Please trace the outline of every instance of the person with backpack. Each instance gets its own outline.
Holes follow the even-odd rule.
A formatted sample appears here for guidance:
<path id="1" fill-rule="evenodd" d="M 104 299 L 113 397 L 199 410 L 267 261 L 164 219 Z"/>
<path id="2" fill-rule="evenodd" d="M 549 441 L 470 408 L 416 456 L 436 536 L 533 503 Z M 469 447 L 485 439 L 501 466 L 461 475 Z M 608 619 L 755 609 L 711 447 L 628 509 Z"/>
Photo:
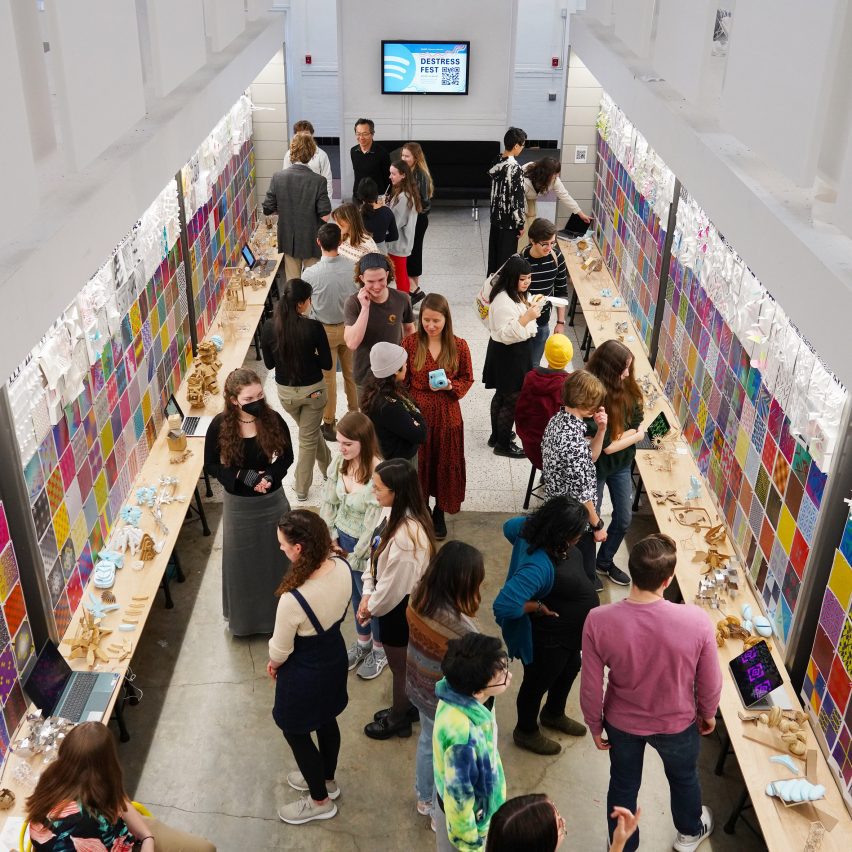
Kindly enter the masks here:
<path id="1" fill-rule="evenodd" d="M 519 253 L 530 263 L 532 280 L 528 291 L 530 295 L 542 295 L 544 300 L 541 314 L 537 321 L 537 333 L 532 345 L 532 365 L 534 369 L 540 365 L 546 342 L 550 334 L 551 303 L 546 299 L 552 296 L 567 299 L 568 293 L 568 275 L 564 257 L 556 239 L 556 226 L 548 220 L 538 217 L 531 224 L 529 230 L 529 244 Z M 555 334 L 565 334 L 565 306 L 556 305 L 557 320 L 555 326 Z"/>
<path id="2" fill-rule="evenodd" d="M 504 150 L 489 170 L 491 181 L 491 205 L 487 274 L 492 276 L 517 250 L 518 239 L 522 235 L 525 220 L 526 200 L 524 188 L 524 173 L 516 158 L 521 152 L 526 142 L 527 134 L 520 128 L 510 127 L 504 136 Z"/>

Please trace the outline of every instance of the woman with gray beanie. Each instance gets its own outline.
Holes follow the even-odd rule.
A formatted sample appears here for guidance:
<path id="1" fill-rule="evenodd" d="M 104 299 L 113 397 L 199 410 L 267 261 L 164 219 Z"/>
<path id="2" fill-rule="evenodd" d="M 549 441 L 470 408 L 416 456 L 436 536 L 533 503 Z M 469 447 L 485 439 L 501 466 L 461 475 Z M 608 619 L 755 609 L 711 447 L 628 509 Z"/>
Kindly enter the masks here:
<path id="1" fill-rule="evenodd" d="M 384 459 L 401 458 L 413 462 L 420 445 L 426 441 L 427 427 L 422 414 L 406 392 L 402 384 L 406 374 L 407 364 L 407 351 L 400 346 L 387 342 L 378 342 L 370 350 L 371 371 L 361 399 L 361 409 L 373 422 Z"/>

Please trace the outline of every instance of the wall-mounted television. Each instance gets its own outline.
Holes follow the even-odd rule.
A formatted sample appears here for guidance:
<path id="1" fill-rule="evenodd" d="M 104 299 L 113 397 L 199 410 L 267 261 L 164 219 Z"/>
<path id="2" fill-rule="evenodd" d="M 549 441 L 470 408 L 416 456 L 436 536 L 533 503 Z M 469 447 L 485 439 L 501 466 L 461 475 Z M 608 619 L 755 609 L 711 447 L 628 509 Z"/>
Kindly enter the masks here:
<path id="1" fill-rule="evenodd" d="M 470 41 L 400 41 L 382 40 L 381 45 L 382 77 L 382 94 L 419 94 L 468 95 Z"/>

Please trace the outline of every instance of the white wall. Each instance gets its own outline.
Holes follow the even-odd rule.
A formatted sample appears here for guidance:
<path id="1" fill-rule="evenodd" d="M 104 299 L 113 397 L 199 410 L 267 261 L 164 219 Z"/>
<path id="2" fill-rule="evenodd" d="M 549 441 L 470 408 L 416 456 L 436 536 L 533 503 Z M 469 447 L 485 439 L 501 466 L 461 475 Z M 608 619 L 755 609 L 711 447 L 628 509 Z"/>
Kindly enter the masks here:
<path id="1" fill-rule="evenodd" d="M 595 178 L 596 148 L 596 120 L 602 92 L 600 84 L 585 66 L 576 52 L 571 51 L 569 59 L 561 149 L 561 178 L 569 192 L 585 212 L 591 215 Z M 576 146 L 587 146 L 587 161 L 582 164 L 575 163 Z M 570 213 L 563 204 L 558 203 L 557 220 L 561 225 Z"/>
<path id="2" fill-rule="evenodd" d="M 852 315 L 852 271 L 848 262 L 852 254 L 852 240 L 832 228 L 816 225 L 812 221 L 813 193 L 802 190 L 771 168 L 734 136 L 720 130 L 717 123 L 694 104 L 687 104 L 669 85 L 642 80 L 648 66 L 629 59 L 611 30 L 587 15 L 576 15 L 571 22 L 571 47 L 691 193 L 816 350 L 827 365 L 847 387 L 852 386 L 852 361 L 849 357 L 848 317 Z M 852 163 L 852 140 L 847 140 L 844 163 Z M 852 182 L 852 169 L 848 169 L 845 177 Z M 852 214 L 852 202 L 845 209 Z"/>
<path id="3" fill-rule="evenodd" d="M 109 52 L 101 53 L 79 38 L 79 25 L 61 13 L 52 32 L 50 53 L 41 55 L 45 62 L 60 59 L 53 70 L 72 66 L 75 75 L 53 99 L 66 101 L 61 110 L 76 123 L 83 114 L 98 111 L 95 120 L 104 133 L 101 139 L 67 137 L 63 123 L 54 155 L 38 159 L 34 173 L 26 174 L 33 150 L 15 150 L 11 144 L 21 145 L 20 131 L 28 124 L 23 98 L 29 97 L 28 81 L 14 78 L 14 52 L 5 42 L 0 53 L 0 93 L 7 120 L 0 147 L 4 168 L 6 199 L 2 215 L 13 211 L 0 244 L 0 302 L 3 306 L 3 334 L 0 340 L 0 380 L 4 380 L 34 346 L 195 149 L 281 47 L 282 16 L 268 13 L 248 23 L 224 50 L 208 56 L 205 66 L 162 99 L 146 90 L 145 117 L 123 132 L 121 110 L 109 101 L 90 104 L 76 114 L 72 108 L 81 94 L 80 73 L 96 54 L 110 64 L 93 67 L 92 98 L 115 83 L 106 76 L 127 81 Z M 94 146 L 103 150 L 82 169 L 67 168 L 65 160 L 91 156 Z M 0 4 L 0 39 L 16 31 L 2 16 L 11 0 Z M 139 69 L 139 42 L 128 52 L 127 65 Z M 38 99 L 40 90 L 36 84 L 33 95 Z M 129 95 L 134 100 L 143 87 Z M 126 31 L 118 41 L 125 43 Z"/>
<path id="4" fill-rule="evenodd" d="M 288 122 L 288 114 L 286 98 L 285 73 L 283 50 L 278 50 L 250 87 L 251 100 L 257 109 L 252 114 L 256 178 L 255 192 L 259 207 L 265 196 L 272 175 L 281 168 L 290 136 L 292 122 Z"/>
<path id="5" fill-rule="evenodd" d="M 360 0 L 356 3 L 338 0 L 338 38 L 340 62 L 341 122 L 345 132 L 340 144 L 345 151 L 354 143 L 352 128 L 357 117 L 365 116 L 375 120 L 377 140 L 408 138 L 418 139 L 501 140 L 510 118 L 511 71 L 514 59 L 515 0 L 440 0 L 409 6 L 402 15 L 396 7 L 390 20 L 387 3 L 382 0 Z M 457 39 L 471 41 L 470 94 L 466 96 L 435 96 L 381 95 L 380 60 L 380 39 L 406 37 L 428 40 Z M 345 196 L 353 183 L 348 151 L 342 158 L 342 187 Z"/>
<path id="6" fill-rule="evenodd" d="M 568 10 L 574 4 L 563 0 L 518 0 L 518 7 L 510 123 L 524 129 L 531 139 L 554 139 L 558 141 L 561 137 L 567 53 Z M 557 68 L 552 68 L 551 61 L 555 56 L 560 62 Z M 551 91 L 557 96 L 553 102 L 547 98 Z"/>
<path id="7" fill-rule="evenodd" d="M 312 122 L 317 136 L 341 136 L 340 121 L 337 37 L 337 0 L 279 0 L 276 5 L 287 9 L 286 40 L 287 87 L 290 123 L 304 118 Z M 305 62 L 306 54 L 311 56 L 311 65 Z M 379 59 L 376 53 L 375 68 L 379 68 Z"/>

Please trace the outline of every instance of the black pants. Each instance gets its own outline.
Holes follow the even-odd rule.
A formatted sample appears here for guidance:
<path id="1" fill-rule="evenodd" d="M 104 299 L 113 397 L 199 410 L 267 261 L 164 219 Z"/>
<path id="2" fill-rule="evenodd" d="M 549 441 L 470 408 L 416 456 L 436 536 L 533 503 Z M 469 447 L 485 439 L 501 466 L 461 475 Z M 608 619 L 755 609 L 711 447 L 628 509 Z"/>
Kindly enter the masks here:
<path id="1" fill-rule="evenodd" d="M 586 574 L 594 584 L 596 577 L 596 559 L 597 545 L 594 539 L 594 534 L 590 531 L 583 534 L 576 545 L 582 556 L 583 560 L 583 566 Z"/>
<path id="2" fill-rule="evenodd" d="M 491 222 L 489 237 L 487 274 L 490 275 L 501 267 L 509 257 L 516 253 L 519 238 L 517 229 L 503 229 Z"/>
<path id="3" fill-rule="evenodd" d="M 419 277 L 422 273 L 422 267 L 423 245 L 424 236 L 429 224 L 428 214 L 421 212 L 417 217 L 415 228 L 413 245 L 410 255 L 407 257 L 406 266 L 409 277 Z"/>
<path id="4" fill-rule="evenodd" d="M 316 801 L 324 801 L 328 796 L 325 780 L 334 780 L 340 747 L 341 738 L 337 720 L 333 720 L 315 731 L 318 744 L 314 743 L 311 733 L 294 734 L 285 732 L 284 736 L 292 751 L 298 767 L 309 787 L 311 797 Z"/>
<path id="5" fill-rule="evenodd" d="M 517 697 L 518 729 L 525 733 L 535 733 L 538 729 L 538 717 L 543 696 L 547 694 L 544 710 L 548 716 L 561 717 L 564 713 L 568 695 L 575 679 L 581 668 L 581 655 L 579 647 L 575 650 L 562 647 L 540 647 L 534 642 L 534 656 L 532 664 L 524 664 L 524 675 Z"/>
<path id="6" fill-rule="evenodd" d="M 520 395 L 520 391 L 509 393 L 497 390 L 492 398 L 490 410 L 492 435 L 495 439 L 497 448 L 507 449 L 511 441 L 512 426 L 514 422 L 517 402 Z"/>

